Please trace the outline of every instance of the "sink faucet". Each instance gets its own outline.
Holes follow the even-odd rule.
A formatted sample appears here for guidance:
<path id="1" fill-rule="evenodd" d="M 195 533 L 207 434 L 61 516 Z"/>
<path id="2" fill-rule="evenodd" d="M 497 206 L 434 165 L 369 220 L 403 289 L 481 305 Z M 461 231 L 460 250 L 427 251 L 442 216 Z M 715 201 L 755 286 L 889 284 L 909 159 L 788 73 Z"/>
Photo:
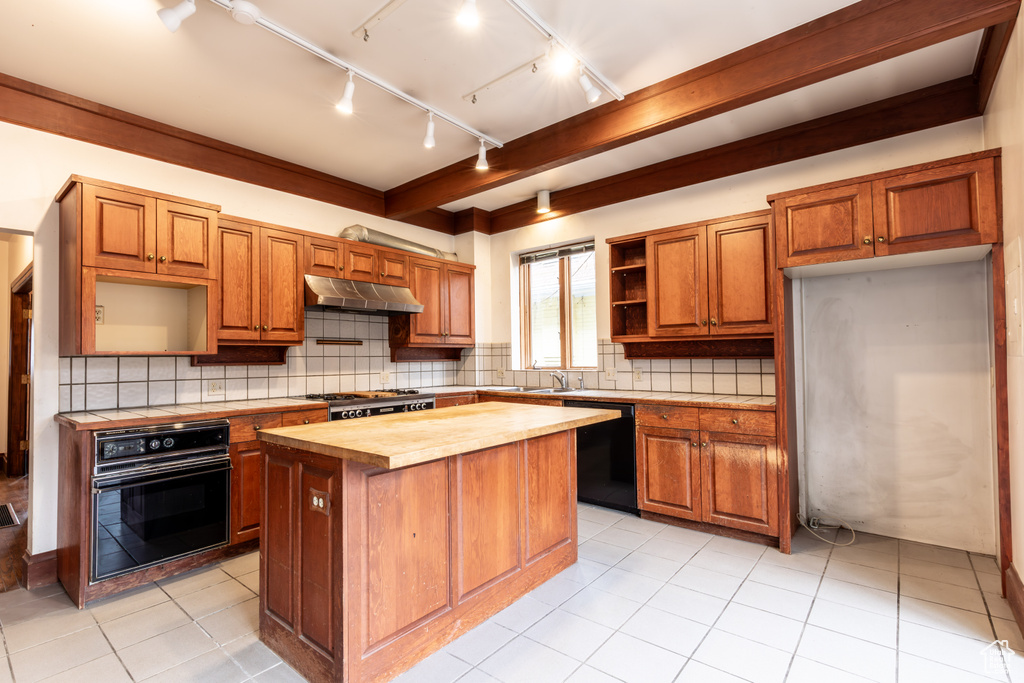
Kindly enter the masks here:
<path id="1" fill-rule="evenodd" d="M 579 386 L 580 390 L 584 390 L 585 389 L 584 382 L 584 375 L 581 373 L 578 378 Z"/>
<path id="2" fill-rule="evenodd" d="M 560 370 L 557 370 L 548 374 L 551 376 L 557 378 L 560 384 L 561 388 L 565 389 L 568 388 L 567 379 L 566 375 Z"/>

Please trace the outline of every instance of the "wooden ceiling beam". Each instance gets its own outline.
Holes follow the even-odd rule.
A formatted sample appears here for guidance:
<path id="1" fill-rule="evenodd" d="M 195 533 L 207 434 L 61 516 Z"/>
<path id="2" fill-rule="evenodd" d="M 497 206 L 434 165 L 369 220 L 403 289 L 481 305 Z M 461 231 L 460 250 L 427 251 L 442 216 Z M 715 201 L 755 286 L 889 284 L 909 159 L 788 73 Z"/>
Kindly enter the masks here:
<path id="1" fill-rule="evenodd" d="M 697 152 L 552 193 L 550 214 L 537 214 L 535 200 L 531 199 L 491 211 L 489 229 L 493 234 L 638 198 L 868 143 L 959 121 L 982 115 L 977 107 L 979 87 L 974 77 L 969 76 L 713 148 Z"/>
<path id="2" fill-rule="evenodd" d="M 974 71 L 974 77 L 979 85 L 979 97 L 978 108 L 981 113 L 985 113 L 995 83 L 996 77 L 1009 43 L 1016 19 L 1016 15 L 1009 20 L 986 29 L 980 47 Z"/>
<path id="3" fill-rule="evenodd" d="M 489 171 L 475 170 L 473 156 L 385 192 L 385 217 L 399 219 L 578 160 L 806 86 L 975 31 L 1013 22 L 1021 0 L 862 0 L 857 3 L 629 95 L 622 101 L 610 102 L 507 143 L 503 148 L 488 150 Z"/>

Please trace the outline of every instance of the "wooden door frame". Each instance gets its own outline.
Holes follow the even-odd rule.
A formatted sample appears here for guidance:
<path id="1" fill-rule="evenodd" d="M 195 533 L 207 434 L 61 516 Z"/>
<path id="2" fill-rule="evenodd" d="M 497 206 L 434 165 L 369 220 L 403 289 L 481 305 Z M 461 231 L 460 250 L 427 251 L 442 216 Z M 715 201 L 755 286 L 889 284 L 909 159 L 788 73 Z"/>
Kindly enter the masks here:
<path id="1" fill-rule="evenodd" d="M 24 476 L 28 470 L 27 450 L 20 447 L 21 442 L 28 440 L 27 426 L 30 384 L 22 382 L 22 376 L 31 376 L 29 341 L 31 318 L 23 316 L 25 310 L 31 311 L 31 300 L 33 265 L 31 261 L 12 282 L 11 289 L 9 359 L 7 426 L 7 448 L 5 470 L 8 477 Z"/>

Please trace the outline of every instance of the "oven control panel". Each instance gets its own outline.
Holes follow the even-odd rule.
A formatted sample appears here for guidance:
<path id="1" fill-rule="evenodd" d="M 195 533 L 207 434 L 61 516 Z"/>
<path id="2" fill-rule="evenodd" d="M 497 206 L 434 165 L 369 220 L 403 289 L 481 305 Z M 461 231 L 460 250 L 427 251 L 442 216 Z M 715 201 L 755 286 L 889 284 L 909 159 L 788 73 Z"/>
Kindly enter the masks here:
<path id="1" fill-rule="evenodd" d="M 102 431 L 95 434 L 95 449 L 96 465 L 120 461 L 141 460 L 159 457 L 183 455 L 208 451 L 226 451 L 229 440 L 229 423 L 225 420 L 213 420 L 135 429 Z"/>

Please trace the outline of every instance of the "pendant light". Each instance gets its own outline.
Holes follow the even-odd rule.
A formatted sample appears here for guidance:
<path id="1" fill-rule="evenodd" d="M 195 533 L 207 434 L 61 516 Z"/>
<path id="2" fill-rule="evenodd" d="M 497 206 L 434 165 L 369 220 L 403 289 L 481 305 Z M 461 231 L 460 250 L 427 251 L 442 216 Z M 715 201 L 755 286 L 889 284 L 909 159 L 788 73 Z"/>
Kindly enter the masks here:
<path id="1" fill-rule="evenodd" d="M 464 0 L 464 1 L 457 15 L 456 19 L 458 23 L 466 27 L 476 27 L 479 23 L 479 16 L 476 4 L 476 0 Z"/>
<path id="2" fill-rule="evenodd" d="M 478 158 L 475 167 L 478 170 L 487 170 L 489 167 L 486 155 L 486 150 L 483 138 L 479 138 L 480 144 L 478 154 Z"/>
<path id="3" fill-rule="evenodd" d="M 435 125 L 433 119 L 433 112 L 428 112 L 428 121 L 425 138 L 424 137 L 423 144 L 426 149 L 431 149 L 435 147 L 435 136 L 434 138 Z"/>
<path id="4" fill-rule="evenodd" d="M 348 74 L 348 81 L 345 86 L 342 97 L 335 107 L 344 114 L 349 115 L 353 113 L 354 75 L 351 69 Z"/>
<path id="5" fill-rule="evenodd" d="M 183 20 L 195 13 L 196 9 L 195 0 L 184 0 L 174 7 L 161 9 L 157 12 L 158 16 L 169 31 L 173 33 L 179 28 Z"/>

